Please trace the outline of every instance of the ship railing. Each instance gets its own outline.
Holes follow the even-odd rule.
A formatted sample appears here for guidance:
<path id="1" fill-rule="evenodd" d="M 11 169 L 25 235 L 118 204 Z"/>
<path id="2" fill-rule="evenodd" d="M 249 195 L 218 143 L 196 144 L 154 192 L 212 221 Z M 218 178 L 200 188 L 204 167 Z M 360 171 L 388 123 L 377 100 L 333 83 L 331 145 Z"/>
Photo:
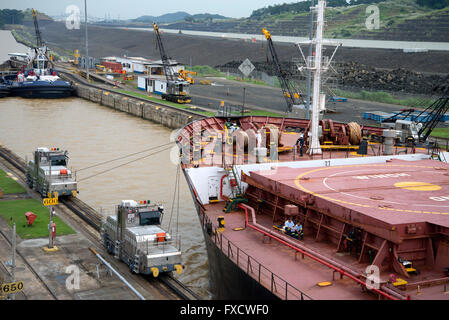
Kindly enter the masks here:
<path id="1" fill-rule="evenodd" d="M 142 242 L 137 243 L 137 249 L 141 252 L 147 255 L 149 254 L 160 253 L 173 252 L 173 248 L 178 249 L 176 250 L 181 250 L 181 238 L 178 234 L 178 236 L 171 236 L 170 240 L 159 241 L 155 240 L 149 240 Z"/>
<path id="2" fill-rule="evenodd" d="M 274 294 L 285 300 L 312 300 L 312 298 L 283 279 L 274 273 L 248 254 L 242 250 L 228 239 L 221 233 L 215 229 L 211 238 L 224 254 L 235 263 L 242 270 L 254 279 L 267 288 Z M 212 224 L 210 219 L 205 213 L 204 209 L 200 207 L 200 220 L 203 227 Z"/>
<path id="3" fill-rule="evenodd" d="M 292 285 L 288 282 L 268 269 L 255 259 L 242 250 L 223 235 L 222 233 L 215 231 L 213 240 L 223 253 L 237 265 L 240 269 L 244 271 L 254 279 L 269 289 L 272 293 L 285 300 L 312 300 L 312 298 Z"/>

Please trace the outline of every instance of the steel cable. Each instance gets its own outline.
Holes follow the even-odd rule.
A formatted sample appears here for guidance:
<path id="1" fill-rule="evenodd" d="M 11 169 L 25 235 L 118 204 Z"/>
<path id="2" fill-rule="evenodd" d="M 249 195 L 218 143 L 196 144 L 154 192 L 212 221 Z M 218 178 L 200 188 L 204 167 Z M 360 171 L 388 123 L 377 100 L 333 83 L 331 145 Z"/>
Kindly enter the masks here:
<path id="1" fill-rule="evenodd" d="M 94 177 L 108 172 L 121 167 L 129 164 L 146 158 L 164 151 L 171 149 L 171 145 L 170 147 L 159 150 L 150 154 L 130 161 L 120 165 L 114 167 L 103 171 L 92 175 L 79 180 L 77 181 L 80 182 L 81 182 Z"/>
<path id="2" fill-rule="evenodd" d="M 152 147 L 148 149 L 137 152 L 123 156 L 120 157 L 115 159 L 104 161 L 87 167 L 76 170 L 76 172 L 77 172 L 89 169 L 116 161 L 120 160 L 142 153 L 146 152 L 151 151 L 158 148 L 169 145 L 175 143 L 173 142 L 168 142 L 170 143 L 163 144 L 158 146 Z"/>

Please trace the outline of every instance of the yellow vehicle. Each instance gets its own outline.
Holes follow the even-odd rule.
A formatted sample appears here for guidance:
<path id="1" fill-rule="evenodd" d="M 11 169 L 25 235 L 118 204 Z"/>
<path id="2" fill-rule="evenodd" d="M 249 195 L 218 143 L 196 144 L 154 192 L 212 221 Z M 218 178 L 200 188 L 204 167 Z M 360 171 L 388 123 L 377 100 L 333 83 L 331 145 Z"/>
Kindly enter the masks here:
<path id="1" fill-rule="evenodd" d="M 192 75 L 197 75 L 197 72 L 190 71 L 184 70 L 180 70 L 179 73 L 179 77 L 186 81 L 187 81 L 191 84 L 194 84 L 195 80 L 194 78 L 188 76 L 189 74 Z"/>
<path id="2" fill-rule="evenodd" d="M 96 72 L 100 71 L 101 72 L 106 72 L 106 67 L 102 65 L 96 64 L 95 66 L 96 68 Z"/>
<path id="3" fill-rule="evenodd" d="M 405 269 L 408 274 L 413 274 L 417 275 L 419 274 L 419 270 L 413 267 L 412 263 L 411 261 L 403 260 L 402 258 L 398 258 L 399 262 L 403 265 Z"/>

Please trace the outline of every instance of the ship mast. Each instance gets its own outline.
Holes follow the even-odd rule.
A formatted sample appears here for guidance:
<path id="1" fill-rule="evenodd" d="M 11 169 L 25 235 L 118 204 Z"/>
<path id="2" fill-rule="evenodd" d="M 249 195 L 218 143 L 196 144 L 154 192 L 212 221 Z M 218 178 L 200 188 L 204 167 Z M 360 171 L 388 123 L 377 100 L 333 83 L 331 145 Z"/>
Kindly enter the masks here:
<path id="1" fill-rule="evenodd" d="M 336 47 L 330 59 L 328 59 L 322 55 L 323 42 L 324 16 L 326 1 L 322 0 L 319 0 L 317 6 L 311 8 L 311 10 L 315 11 L 317 16 L 315 38 L 306 43 L 311 44 L 309 45 L 315 44 L 315 52 L 314 56 L 310 56 L 306 59 L 299 43 L 297 45 L 305 62 L 306 68 L 314 74 L 312 101 L 311 130 L 310 129 L 311 134 L 308 152 L 310 155 L 317 154 L 321 154 L 322 152 L 319 139 L 319 116 L 321 111 L 325 109 L 325 96 L 321 94 L 321 75 L 328 70 L 330 64 L 340 44 L 336 44 Z M 327 41 L 326 44 L 332 44 Z"/>
<path id="2" fill-rule="evenodd" d="M 314 81 L 313 85 L 312 106 L 311 141 L 309 148 L 309 153 L 310 155 L 322 153 L 320 145 L 318 133 L 319 115 L 319 110 L 321 83 L 321 71 L 322 41 L 324 18 L 325 0 L 320 0 L 316 8 L 317 12 L 317 18 L 316 41 L 314 69 Z"/>

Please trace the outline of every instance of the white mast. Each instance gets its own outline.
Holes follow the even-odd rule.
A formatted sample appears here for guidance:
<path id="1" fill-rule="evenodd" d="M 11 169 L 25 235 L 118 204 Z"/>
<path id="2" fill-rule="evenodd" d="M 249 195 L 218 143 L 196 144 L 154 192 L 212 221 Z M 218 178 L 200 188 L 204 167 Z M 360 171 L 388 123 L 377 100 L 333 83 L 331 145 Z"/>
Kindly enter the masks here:
<path id="1" fill-rule="evenodd" d="M 309 155 L 322 153 L 320 145 L 318 132 L 319 122 L 320 103 L 321 77 L 322 45 L 323 36 L 324 16 L 325 2 L 324 0 L 320 0 L 316 6 L 317 14 L 317 25 L 315 43 L 316 41 L 315 55 L 314 72 L 313 94 L 312 99 L 312 106 L 311 129 L 311 141 L 309 149 Z"/>
<path id="2" fill-rule="evenodd" d="M 321 75 L 327 71 L 334 56 L 338 48 L 341 44 L 333 43 L 330 41 L 325 41 L 327 45 L 337 45 L 330 59 L 327 57 L 323 57 L 322 52 L 323 44 L 324 14 L 326 3 L 324 0 L 319 0 L 317 6 L 311 8 L 311 10 L 316 11 L 317 17 L 317 23 L 315 39 L 303 43 L 315 44 L 315 56 L 310 56 L 306 59 L 299 43 L 297 45 L 306 65 L 306 68 L 314 73 L 313 92 L 312 104 L 311 127 L 310 133 L 311 139 L 308 152 L 310 155 L 317 154 L 321 154 L 322 152 L 319 140 L 319 120 L 321 111 L 325 110 L 325 95 L 321 93 Z M 304 67 L 300 67 L 300 72 Z"/>

